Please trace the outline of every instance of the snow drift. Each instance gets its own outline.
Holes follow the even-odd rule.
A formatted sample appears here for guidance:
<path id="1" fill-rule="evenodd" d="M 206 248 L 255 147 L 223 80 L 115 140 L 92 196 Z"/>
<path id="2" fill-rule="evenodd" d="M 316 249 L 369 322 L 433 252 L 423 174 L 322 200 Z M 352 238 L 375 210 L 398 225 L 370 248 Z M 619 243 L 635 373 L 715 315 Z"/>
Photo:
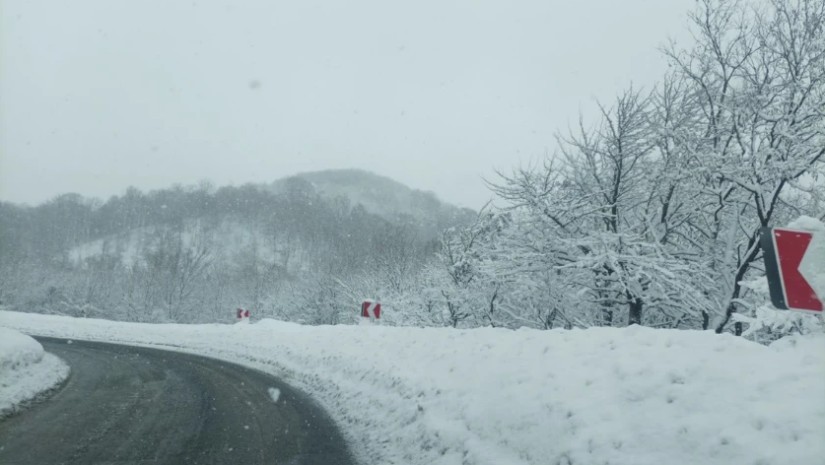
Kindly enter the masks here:
<path id="1" fill-rule="evenodd" d="M 216 357 L 269 372 L 316 397 L 338 423 L 361 463 L 404 464 L 586 464 L 634 465 L 818 463 L 825 454 L 825 444 L 820 440 L 825 427 L 825 335 L 787 338 L 767 347 L 733 336 L 694 331 L 658 330 L 640 327 L 562 331 L 485 329 L 467 330 L 356 326 L 310 327 L 270 320 L 248 325 L 155 325 L 0 312 L 0 324 L 37 334 L 155 346 Z"/>
<path id="2" fill-rule="evenodd" d="M 69 367 L 54 355 L 46 353 L 41 345 L 34 339 L 14 330 L 0 326 L 0 418 L 17 410 L 21 404 L 34 398 L 39 394 L 55 386 L 67 378 L 69 371 Z"/>

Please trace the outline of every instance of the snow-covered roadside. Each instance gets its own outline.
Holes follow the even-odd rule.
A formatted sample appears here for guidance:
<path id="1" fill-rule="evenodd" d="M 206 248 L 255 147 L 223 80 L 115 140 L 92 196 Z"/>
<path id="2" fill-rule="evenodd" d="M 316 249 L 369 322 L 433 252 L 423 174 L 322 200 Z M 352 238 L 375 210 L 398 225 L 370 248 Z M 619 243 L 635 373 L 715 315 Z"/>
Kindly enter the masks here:
<path id="1" fill-rule="evenodd" d="M 556 331 L 486 329 L 468 330 L 348 326 L 309 327 L 268 320 L 249 325 L 151 325 L 4 312 L 0 312 L 0 324 L 35 334 L 160 346 L 221 358 L 272 373 L 315 396 L 336 420 L 362 463 L 435 464 L 723 464 L 759 464 L 818 463 L 825 454 L 825 444 L 821 440 L 825 424 L 825 336 L 785 339 L 767 348 L 736 337 L 699 332 L 641 328 Z"/>
<path id="2" fill-rule="evenodd" d="M 23 403 L 32 399 L 66 379 L 69 373 L 69 367 L 57 357 L 44 351 L 43 347 L 34 339 L 17 331 L 0 326 L 0 418 L 13 412 Z"/>

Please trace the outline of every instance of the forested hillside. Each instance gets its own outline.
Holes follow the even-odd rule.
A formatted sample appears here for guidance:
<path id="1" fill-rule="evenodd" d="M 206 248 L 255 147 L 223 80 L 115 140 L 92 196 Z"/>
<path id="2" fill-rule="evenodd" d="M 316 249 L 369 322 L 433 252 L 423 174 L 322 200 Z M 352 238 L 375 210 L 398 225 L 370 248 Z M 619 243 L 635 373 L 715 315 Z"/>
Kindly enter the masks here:
<path id="1" fill-rule="evenodd" d="M 364 170 L 330 170 L 297 174 L 294 178 L 308 181 L 318 193 L 329 198 L 340 197 L 347 198 L 353 205 L 360 204 L 368 211 L 393 222 L 407 223 L 413 221 L 422 233 L 429 237 L 435 237 L 448 228 L 473 219 L 476 214 L 468 209 L 459 209 L 452 205 L 440 202 L 433 193 L 412 189 L 394 180 L 365 171 Z M 287 178 L 274 182 L 270 188 L 275 192 L 282 192 L 294 179 Z"/>
<path id="2" fill-rule="evenodd" d="M 21 310 L 143 321 L 219 321 L 229 319 L 238 305 L 257 313 L 315 323 L 335 323 L 353 312 L 360 297 L 375 296 L 385 288 L 398 289 L 437 249 L 434 228 L 467 224 L 475 213 L 440 203 L 433 195 L 415 192 L 401 185 L 369 174 L 355 171 L 342 173 L 347 185 L 329 194 L 319 192 L 310 181 L 298 176 L 278 181 L 278 190 L 255 185 L 215 188 L 207 184 L 196 187 L 177 187 L 145 193 L 133 188 L 102 203 L 70 193 L 33 208 L 0 203 L 0 299 L 4 305 Z M 398 213 L 390 217 L 371 212 L 361 204 L 349 200 L 365 188 L 374 196 L 427 197 L 430 209 L 412 204 L 408 215 L 397 201 Z"/>

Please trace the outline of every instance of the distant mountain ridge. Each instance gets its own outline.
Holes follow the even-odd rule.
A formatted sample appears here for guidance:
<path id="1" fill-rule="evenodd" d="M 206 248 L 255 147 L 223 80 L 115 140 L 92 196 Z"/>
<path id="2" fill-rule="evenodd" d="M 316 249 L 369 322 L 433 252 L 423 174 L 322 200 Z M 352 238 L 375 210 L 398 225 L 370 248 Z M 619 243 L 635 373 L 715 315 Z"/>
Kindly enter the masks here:
<path id="1" fill-rule="evenodd" d="M 445 228 L 470 222 L 476 214 L 473 210 L 456 206 L 442 201 L 432 192 L 414 189 L 390 178 L 360 169 L 337 169 L 301 173 L 274 181 L 268 187 L 277 193 L 284 190 L 289 180 L 300 179 L 309 182 L 317 193 L 327 198 L 342 197 L 347 198 L 353 206 L 360 205 L 369 212 L 393 222 L 413 220 L 429 234 L 436 234 Z"/>

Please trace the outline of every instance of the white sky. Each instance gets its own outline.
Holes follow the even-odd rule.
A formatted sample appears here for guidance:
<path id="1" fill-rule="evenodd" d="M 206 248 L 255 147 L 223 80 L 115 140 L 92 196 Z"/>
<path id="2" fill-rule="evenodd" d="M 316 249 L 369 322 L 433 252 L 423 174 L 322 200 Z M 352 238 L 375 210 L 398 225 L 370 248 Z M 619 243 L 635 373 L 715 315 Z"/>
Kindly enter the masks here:
<path id="1" fill-rule="evenodd" d="M 481 178 L 540 158 L 553 147 L 553 133 L 576 121 L 579 111 L 592 112 L 594 98 L 609 99 L 629 83 L 648 88 L 664 73 L 665 65 L 656 48 L 670 38 L 687 43 L 685 12 L 693 6 L 693 0 L 398 1 L 380 0 L 317 1 L 33 0 L 0 0 L 0 200 L 35 204 L 69 191 L 103 198 L 123 192 L 130 184 L 146 190 L 209 179 L 217 185 L 266 182 L 302 171 L 352 167 L 367 169 L 417 188 L 434 191 L 442 200 L 476 208 L 491 197 Z"/>

